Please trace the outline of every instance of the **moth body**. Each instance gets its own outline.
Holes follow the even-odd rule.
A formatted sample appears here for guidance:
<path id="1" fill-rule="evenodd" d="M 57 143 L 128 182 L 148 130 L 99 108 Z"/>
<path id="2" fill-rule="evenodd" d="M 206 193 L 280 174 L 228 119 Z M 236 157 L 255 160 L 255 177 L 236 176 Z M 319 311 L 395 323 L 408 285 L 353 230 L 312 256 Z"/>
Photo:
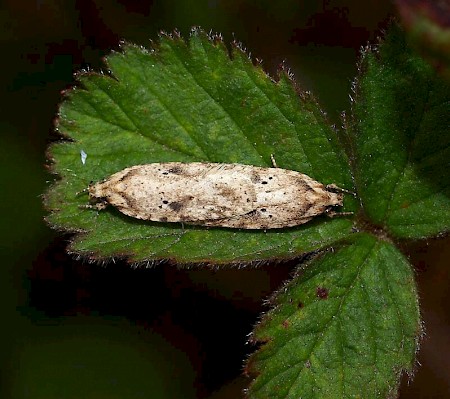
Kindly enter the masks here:
<path id="1" fill-rule="evenodd" d="M 95 207 L 102 210 L 108 203 L 126 215 L 139 219 L 162 222 L 181 222 L 185 224 L 248 229 L 268 229 L 290 227 L 303 224 L 334 207 L 343 205 L 343 193 L 334 192 L 305 174 L 290 170 L 275 168 L 266 168 L 240 164 L 192 163 L 169 162 L 132 166 L 114 174 L 102 182 L 91 184 L 88 189 L 91 201 L 96 203 Z"/>

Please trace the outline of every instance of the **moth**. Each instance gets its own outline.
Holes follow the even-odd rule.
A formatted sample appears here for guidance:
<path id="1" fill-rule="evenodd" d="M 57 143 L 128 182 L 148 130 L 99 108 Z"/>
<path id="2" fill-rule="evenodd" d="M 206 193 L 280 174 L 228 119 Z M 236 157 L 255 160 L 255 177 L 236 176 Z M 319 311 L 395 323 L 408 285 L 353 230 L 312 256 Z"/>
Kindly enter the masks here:
<path id="1" fill-rule="evenodd" d="M 88 188 L 91 204 L 85 207 L 101 210 L 110 204 L 126 215 L 138 219 L 161 222 L 176 222 L 193 225 L 246 229 L 275 229 L 295 226 L 303 224 L 320 214 L 329 213 L 335 207 L 343 205 L 343 191 L 334 185 L 326 186 L 306 175 L 295 171 L 278 168 L 267 168 L 248 165 L 195 162 L 191 163 L 169 162 L 145 164 L 129 167 L 112 175 L 103 181 L 90 184 Z"/>

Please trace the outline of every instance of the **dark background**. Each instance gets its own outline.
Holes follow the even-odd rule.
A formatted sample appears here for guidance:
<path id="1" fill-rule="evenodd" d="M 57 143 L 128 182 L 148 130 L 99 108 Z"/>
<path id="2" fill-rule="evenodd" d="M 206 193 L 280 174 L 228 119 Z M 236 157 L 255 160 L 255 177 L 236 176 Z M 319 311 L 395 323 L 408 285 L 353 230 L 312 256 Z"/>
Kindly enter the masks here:
<path id="1" fill-rule="evenodd" d="M 10 0 L 1 2 L 1 117 L 0 177 L 2 194 L 0 291 L 1 297 L 0 398 L 30 398 L 236 398 L 249 381 L 240 376 L 243 359 L 256 348 L 246 344 L 246 338 L 264 308 L 263 300 L 289 278 L 294 263 L 232 270 L 197 268 L 183 270 L 164 264 L 147 269 L 133 269 L 126 263 L 88 264 L 65 253 L 65 247 L 70 237 L 50 230 L 44 223 L 41 196 L 53 179 L 44 169 L 47 143 L 58 138 L 53 132 L 53 122 L 61 91 L 73 83 L 73 73 L 81 69 L 102 69 L 101 59 L 123 39 L 145 45 L 162 30 L 171 31 L 176 27 L 186 38 L 192 25 L 222 33 L 227 44 L 236 37 L 255 57 L 263 60 L 265 69 L 274 77 L 278 65 L 284 60 L 294 73 L 300 88 L 313 91 L 333 123 L 339 124 L 340 111 L 349 109 L 349 95 L 359 48 L 375 38 L 395 11 L 390 1 L 248 1 L 240 0 L 92 1 L 60 0 L 22 1 Z M 418 359 L 419 364 L 413 384 L 403 384 L 401 398 L 450 398 L 450 347 L 448 271 L 449 240 L 440 239 L 405 246 L 404 251 L 416 268 L 426 333 Z"/>

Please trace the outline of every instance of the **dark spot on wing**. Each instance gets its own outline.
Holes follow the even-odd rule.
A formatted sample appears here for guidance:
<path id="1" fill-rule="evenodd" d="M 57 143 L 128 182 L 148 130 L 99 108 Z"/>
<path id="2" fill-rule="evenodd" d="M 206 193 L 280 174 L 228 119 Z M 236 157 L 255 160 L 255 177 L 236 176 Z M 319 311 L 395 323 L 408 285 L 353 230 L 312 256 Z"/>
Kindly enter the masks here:
<path id="1" fill-rule="evenodd" d="M 305 191 L 314 191 L 314 190 L 308 183 L 303 180 L 299 178 L 297 181 L 298 186 L 302 187 Z"/>
<path id="2" fill-rule="evenodd" d="M 121 182 L 126 179 L 130 178 L 135 175 L 140 173 L 138 169 L 130 169 L 126 174 L 119 179 L 119 182 Z"/>
<path id="3" fill-rule="evenodd" d="M 159 221 L 162 222 L 167 222 L 168 218 L 167 220 L 167 217 L 163 217 L 159 218 Z"/>
<path id="4" fill-rule="evenodd" d="M 311 208 L 313 204 L 309 202 L 305 202 L 303 205 L 301 211 L 302 209 L 302 215 L 306 214 L 310 208 Z"/>
<path id="5" fill-rule="evenodd" d="M 122 198 L 126 204 L 129 210 L 130 209 L 136 209 L 136 200 L 134 197 L 130 196 L 129 196 L 124 192 L 122 192 L 121 195 Z"/>
<path id="6" fill-rule="evenodd" d="M 255 184 L 260 182 L 261 180 L 261 178 L 259 174 L 255 172 L 253 172 L 251 176 L 251 182 Z"/>
<path id="7" fill-rule="evenodd" d="M 257 214 L 257 210 L 255 209 L 253 210 L 252 210 L 248 212 L 244 215 L 245 217 L 250 218 L 256 215 Z"/>
<path id="8" fill-rule="evenodd" d="M 235 192 L 235 190 L 225 186 L 220 188 L 220 195 L 226 198 L 229 198 L 234 196 Z"/>
<path id="9" fill-rule="evenodd" d="M 158 169 L 162 174 L 163 175 L 175 174 L 178 175 L 183 174 L 184 170 L 181 166 L 177 165 L 175 166 L 173 166 L 167 169 Z"/>
<path id="10" fill-rule="evenodd" d="M 183 206 L 184 205 L 180 202 L 174 201 L 169 204 L 169 206 L 172 210 L 176 212 L 180 211 Z"/>
<path id="11" fill-rule="evenodd" d="M 182 174 L 183 172 L 183 168 L 180 166 L 175 166 L 169 169 L 168 170 L 169 173 L 178 174 Z"/>

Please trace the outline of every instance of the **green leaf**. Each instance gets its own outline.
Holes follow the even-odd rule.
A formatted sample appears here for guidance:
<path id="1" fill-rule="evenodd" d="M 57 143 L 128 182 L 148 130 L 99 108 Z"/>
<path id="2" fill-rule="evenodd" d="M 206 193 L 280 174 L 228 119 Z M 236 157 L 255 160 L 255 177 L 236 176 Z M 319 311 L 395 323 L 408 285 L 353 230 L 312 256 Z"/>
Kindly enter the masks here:
<path id="1" fill-rule="evenodd" d="M 276 307 L 267 314 L 256 328 L 253 339 L 265 342 L 259 351 L 250 358 L 247 371 L 259 374 L 248 391 L 248 398 L 292 398 L 313 399 L 383 398 L 394 396 L 402 370 L 411 373 L 421 329 L 414 276 L 411 266 L 399 251 L 391 244 L 366 234 L 358 234 L 351 243 L 334 252 L 329 252 L 313 260 L 285 287 L 274 298 Z"/>
<path id="2" fill-rule="evenodd" d="M 111 207 L 101 212 L 78 208 L 88 202 L 87 196 L 75 195 L 92 181 L 98 181 L 131 165 L 172 161 L 206 161 L 270 166 L 270 153 L 274 155 L 280 167 L 300 171 L 325 184 L 334 183 L 341 187 L 351 189 L 353 185 L 347 159 L 338 145 L 336 134 L 325 119 L 315 100 L 305 93 L 298 94 L 288 73 L 281 71 L 278 83 L 271 80 L 259 65 L 254 66 L 246 54 L 233 44 L 231 58 L 221 39 L 209 37 L 201 31 L 195 29 L 188 44 L 178 37 L 162 37 L 158 46 L 153 51 L 125 43 L 122 53 L 111 54 L 106 60 L 110 75 L 87 73 L 78 75 L 79 86 L 68 91 L 60 110 L 57 129 L 73 141 L 54 144 L 49 151 L 54 171 L 60 178 L 47 194 L 46 204 L 52 213 L 47 217 L 50 224 L 61 229 L 80 232 L 72 243 L 71 250 L 98 259 L 103 257 L 124 256 L 135 262 L 169 259 L 179 262 L 234 262 L 278 258 L 291 258 L 301 253 L 324 247 L 350 234 L 352 222 L 347 218 L 329 219 L 321 216 L 312 222 L 295 228 L 264 232 L 184 226 L 140 221 L 123 215 Z M 346 202 L 345 210 L 355 210 L 356 202 L 350 197 Z M 80 151 L 87 153 L 85 165 L 80 160 Z"/>
<path id="3" fill-rule="evenodd" d="M 365 213 L 372 221 L 383 227 L 396 237 L 411 238 L 421 238 L 445 232 L 450 229 L 450 139 L 449 131 L 450 121 L 450 87 L 436 75 L 432 68 L 408 48 L 402 32 L 394 24 L 378 51 L 366 50 L 363 56 L 353 107 L 353 119 L 355 162 L 355 180 Z"/>

